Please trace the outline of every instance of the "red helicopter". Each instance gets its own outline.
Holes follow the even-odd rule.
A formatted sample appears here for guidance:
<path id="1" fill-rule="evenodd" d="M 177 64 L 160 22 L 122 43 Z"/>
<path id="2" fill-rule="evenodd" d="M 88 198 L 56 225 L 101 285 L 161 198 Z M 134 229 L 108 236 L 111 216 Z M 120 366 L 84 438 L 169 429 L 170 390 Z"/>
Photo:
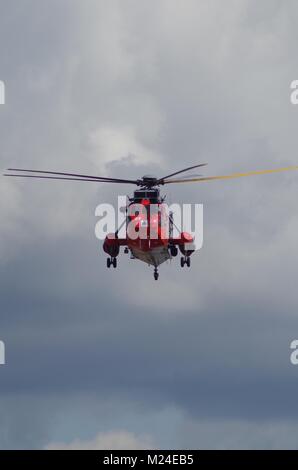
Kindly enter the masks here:
<path id="1" fill-rule="evenodd" d="M 140 260 L 154 267 L 154 279 L 159 280 L 158 266 L 178 254 L 178 247 L 182 255 L 180 261 L 181 267 L 190 266 L 190 256 L 195 251 L 194 240 L 191 234 L 184 232 L 180 232 L 179 236 L 173 237 L 174 222 L 172 213 L 164 214 L 163 209 L 164 198 L 160 194 L 159 186 L 176 183 L 204 182 L 209 181 L 231 179 L 248 176 L 267 174 L 293 170 L 297 170 L 298 166 L 293 166 L 268 170 L 253 171 L 222 176 L 210 176 L 192 175 L 180 178 L 173 178 L 182 173 L 208 165 L 204 162 L 175 172 L 160 178 L 152 176 L 144 176 L 140 179 L 126 179 L 60 172 L 10 168 L 6 171 L 19 173 L 8 173 L 3 175 L 14 177 L 48 179 L 105 183 L 133 184 L 138 187 L 125 209 L 126 236 L 122 239 L 118 236 L 120 228 L 113 234 L 107 235 L 102 248 L 108 256 L 107 261 L 107 267 L 117 267 L 117 258 L 120 252 L 120 247 L 124 246 L 124 253 L 131 253 L 131 258 Z M 141 236 L 134 236 L 139 231 Z"/>

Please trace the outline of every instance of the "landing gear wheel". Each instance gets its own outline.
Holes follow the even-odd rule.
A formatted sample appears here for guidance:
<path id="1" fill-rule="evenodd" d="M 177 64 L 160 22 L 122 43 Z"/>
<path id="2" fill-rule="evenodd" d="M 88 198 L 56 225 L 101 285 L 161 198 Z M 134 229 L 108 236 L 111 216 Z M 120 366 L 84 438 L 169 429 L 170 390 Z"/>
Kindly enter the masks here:
<path id="1" fill-rule="evenodd" d="M 107 258 L 107 268 L 110 268 L 111 264 L 111 258 Z"/>
<path id="2" fill-rule="evenodd" d="M 186 259 L 187 268 L 188 267 L 190 267 L 191 261 L 189 255 Z"/>
<path id="3" fill-rule="evenodd" d="M 170 252 L 172 257 L 176 257 L 178 253 L 178 250 L 176 246 L 171 246 L 170 248 Z"/>
<path id="4" fill-rule="evenodd" d="M 154 279 L 157 280 L 158 280 L 159 276 L 159 272 L 158 274 L 157 268 L 155 268 L 154 273 Z"/>
<path id="5" fill-rule="evenodd" d="M 129 252 L 128 247 L 125 247 L 124 252 L 126 254 L 130 253 Z"/>
<path id="6" fill-rule="evenodd" d="M 113 267 L 116 268 L 117 266 L 117 258 L 113 258 L 112 261 Z"/>
<path id="7" fill-rule="evenodd" d="M 180 261 L 181 268 L 183 268 L 185 264 L 185 259 L 186 258 L 182 257 L 181 256 Z"/>

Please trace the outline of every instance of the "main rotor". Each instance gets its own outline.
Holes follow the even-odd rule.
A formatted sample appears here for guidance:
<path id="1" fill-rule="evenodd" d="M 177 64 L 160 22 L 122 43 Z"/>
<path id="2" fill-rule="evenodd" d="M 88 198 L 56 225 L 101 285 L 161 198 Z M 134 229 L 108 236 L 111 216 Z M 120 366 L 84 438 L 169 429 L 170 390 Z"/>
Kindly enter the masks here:
<path id="1" fill-rule="evenodd" d="M 292 170 L 297 170 L 298 166 L 292 166 L 267 170 L 259 170 L 242 173 L 236 173 L 228 175 L 216 176 L 188 175 L 181 178 L 173 178 L 173 177 L 194 169 L 206 166 L 206 163 L 201 163 L 169 174 L 161 178 L 149 175 L 146 175 L 139 179 L 130 179 L 109 177 L 72 173 L 61 172 L 30 169 L 10 168 L 6 171 L 10 172 L 3 175 L 6 176 L 12 177 L 31 178 L 74 181 L 79 181 L 105 183 L 132 184 L 145 189 L 151 189 L 163 185 L 175 183 L 180 183 L 203 182 L 217 180 L 235 179 L 235 178 L 258 175 L 277 173 Z"/>
<path id="2" fill-rule="evenodd" d="M 139 186 L 140 186 L 145 189 L 146 188 L 151 189 L 160 185 L 161 183 L 158 184 L 158 178 L 154 176 L 150 175 L 144 175 L 141 179 L 137 180 L 138 187 Z"/>

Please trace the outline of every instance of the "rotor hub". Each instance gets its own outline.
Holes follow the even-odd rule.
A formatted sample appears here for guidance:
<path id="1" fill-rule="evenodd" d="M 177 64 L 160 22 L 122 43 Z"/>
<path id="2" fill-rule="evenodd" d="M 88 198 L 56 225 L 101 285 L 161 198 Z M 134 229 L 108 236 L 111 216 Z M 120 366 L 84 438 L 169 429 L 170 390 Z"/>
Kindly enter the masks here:
<path id="1" fill-rule="evenodd" d="M 138 179 L 138 183 L 140 186 L 147 187 L 152 187 L 157 185 L 158 184 L 158 180 L 155 176 L 149 175 L 144 175 L 139 181 Z"/>

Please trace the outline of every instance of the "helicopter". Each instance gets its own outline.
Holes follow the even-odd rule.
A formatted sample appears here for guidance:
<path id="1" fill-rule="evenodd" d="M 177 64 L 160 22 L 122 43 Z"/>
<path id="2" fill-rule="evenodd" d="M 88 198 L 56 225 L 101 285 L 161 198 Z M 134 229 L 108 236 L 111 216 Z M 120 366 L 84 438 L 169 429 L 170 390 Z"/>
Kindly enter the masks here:
<path id="1" fill-rule="evenodd" d="M 146 175 L 139 179 L 128 179 L 63 172 L 37 170 L 33 169 L 9 168 L 3 176 L 26 178 L 52 179 L 56 180 L 135 185 L 137 188 L 134 192 L 133 197 L 129 199 L 125 209 L 126 236 L 123 238 L 118 236 L 120 228 L 114 233 L 106 235 L 103 245 L 103 250 L 107 255 L 106 266 L 116 268 L 121 247 L 124 247 L 124 253 L 130 253 L 132 259 L 137 259 L 154 267 L 153 277 L 157 281 L 159 277 L 158 266 L 177 255 L 179 250 L 181 254 L 180 267 L 191 266 L 190 258 L 195 250 L 195 241 L 192 235 L 186 232 L 180 232 L 178 237 L 173 235 L 173 229 L 175 224 L 172 212 L 164 214 L 163 205 L 165 197 L 160 195 L 160 186 L 171 184 L 190 183 L 196 182 L 200 183 L 217 180 L 222 180 L 297 170 L 298 166 L 294 166 L 265 170 L 259 170 L 242 173 L 234 173 L 229 175 L 215 176 L 189 175 L 182 177 L 177 175 L 208 165 L 205 163 L 200 163 L 180 170 L 159 178 L 154 176 Z M 134 236 L 137 231 L 141 235 Z M 134 237 L 131 231 L 133 227 Z"/>

